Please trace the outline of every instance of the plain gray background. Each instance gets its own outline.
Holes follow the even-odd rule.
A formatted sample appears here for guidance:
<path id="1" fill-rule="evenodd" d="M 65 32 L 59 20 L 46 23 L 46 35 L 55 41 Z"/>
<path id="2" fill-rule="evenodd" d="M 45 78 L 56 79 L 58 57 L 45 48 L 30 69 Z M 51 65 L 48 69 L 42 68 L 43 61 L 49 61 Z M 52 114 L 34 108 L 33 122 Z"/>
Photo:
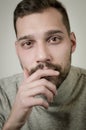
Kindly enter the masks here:
<path id="1" fill-rule="evenodd" d="M 16 73 L 18 73 L 22 72 L 18 59 L 16 55 L 14 43 L 16 39 L 13 26 L 13 12 L 16 5 L 20 0 L 0 0 L 0 78 L 5 77 L 12 75 Z M 77 39 L 77 47 L 76 51 L 73 55 L 72 60 L 72 65 L 78 66 L 81 67 L 86 68 L 86 0 L 59 0 L 62 1 L 65 6 L 66 6 L 69 16 L 71 27 L 72 31 L 74 31 L 76 35 Z"/>

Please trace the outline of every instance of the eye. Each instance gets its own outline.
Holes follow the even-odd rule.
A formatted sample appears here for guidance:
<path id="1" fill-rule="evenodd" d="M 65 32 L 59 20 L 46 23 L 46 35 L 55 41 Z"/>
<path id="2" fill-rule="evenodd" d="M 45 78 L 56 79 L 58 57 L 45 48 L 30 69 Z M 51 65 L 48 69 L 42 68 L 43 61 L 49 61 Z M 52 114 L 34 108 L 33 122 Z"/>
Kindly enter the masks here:
<path id="1" fill-rule="evenodd" d="M 61 42 L 62 38 L 63 37 L 57 36 L 53 36 L 49 38 L 48 42 L 54 44 L 59 44 Z"/>
<path id="2" fill-rule="evenodd" d="M 33 41 L 29 40 L 25 40 L 27 41 L 21 41 L 20 45 L 21 45 L 22 48 L 26 49 L 30 49 L 33 45 Z"/>

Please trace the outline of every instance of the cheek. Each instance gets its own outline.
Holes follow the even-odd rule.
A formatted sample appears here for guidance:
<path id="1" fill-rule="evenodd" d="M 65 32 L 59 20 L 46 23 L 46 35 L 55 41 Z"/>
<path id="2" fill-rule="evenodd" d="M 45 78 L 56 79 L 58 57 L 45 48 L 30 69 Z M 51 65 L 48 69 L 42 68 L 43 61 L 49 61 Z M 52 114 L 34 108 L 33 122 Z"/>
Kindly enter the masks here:
<path id="1" fill-rule="evenodd" d="M 54 62 L 60 64 L 66 64 L 66 61 L 67 63 L 70 58 L 71 48 L 71 47 L 64 44 L 64 45 L 59 46 L 53 49 L 55 50 L 51 51 L 54 52 L 52 54 L 54 58 Z"/>
<path id="2" fill-rule="evenodd" d="M 30 53 L 32 54 L 29 54 L 28 51 L 22 51 L 24 52 L 20 51 L 18 55 L 20 61 L 23 67 L 27 68 L 27 69 L 31 68 L 32 65 L 34 60 L 34 54 Z"/>

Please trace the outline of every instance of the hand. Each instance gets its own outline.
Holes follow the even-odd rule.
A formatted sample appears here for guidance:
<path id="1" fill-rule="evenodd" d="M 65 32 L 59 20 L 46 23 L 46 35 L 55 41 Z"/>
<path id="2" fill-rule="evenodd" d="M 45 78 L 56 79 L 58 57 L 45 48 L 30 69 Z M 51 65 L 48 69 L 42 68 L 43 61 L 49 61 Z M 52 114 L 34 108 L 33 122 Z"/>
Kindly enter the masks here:
<path id="1" fill-rule="evenodd" d="M 49 104 L 49 102 L 52 102 L 53 98 L 53 97 L 56 93 L 56 86 L 52 83 L 44 78 L 41 77 L 51 76 L 55 76 L 59 75 L 59 72 L 58 72 L 54 70 L 41 70 L 41 69 L 37 71 L 30 76 L 29 75 L 26 69 L 24 71 L 24 80 L 21 86 L 20 86 L 17 94 L 16 97 L 12 110 L 11 114 L 8 120 L 9 123 L 13 125 L 12 127 L 14 128 L 21 127 L 23 126 L 26 121 L 28 115 L 29 116 L 32 110 L 32 107 L 36 106 L 40 105 L 38 106 L 44 106 L 42 107 L 48 108 Z M 35 96 L 40 95 L 40 94 L 45 96 L 47 99 L 48 100 L 44 100 L 41 96 L 38 98 Z"/>

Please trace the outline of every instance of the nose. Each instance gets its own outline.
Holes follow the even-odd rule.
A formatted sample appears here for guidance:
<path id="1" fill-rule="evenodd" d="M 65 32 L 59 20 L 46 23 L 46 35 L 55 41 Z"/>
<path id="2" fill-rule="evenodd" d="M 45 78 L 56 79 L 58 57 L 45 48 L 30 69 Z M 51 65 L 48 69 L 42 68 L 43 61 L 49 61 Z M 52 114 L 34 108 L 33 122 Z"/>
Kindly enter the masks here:
<path id="1" fill-rule="evenodd" d="M 52 58 L 51 57 L 49 49 L 47 46 L 48 45 L 42 44 L 40 44 L 37 49 L 36 61 L 37 63 L 46 62 L 50 62 Z"/>

